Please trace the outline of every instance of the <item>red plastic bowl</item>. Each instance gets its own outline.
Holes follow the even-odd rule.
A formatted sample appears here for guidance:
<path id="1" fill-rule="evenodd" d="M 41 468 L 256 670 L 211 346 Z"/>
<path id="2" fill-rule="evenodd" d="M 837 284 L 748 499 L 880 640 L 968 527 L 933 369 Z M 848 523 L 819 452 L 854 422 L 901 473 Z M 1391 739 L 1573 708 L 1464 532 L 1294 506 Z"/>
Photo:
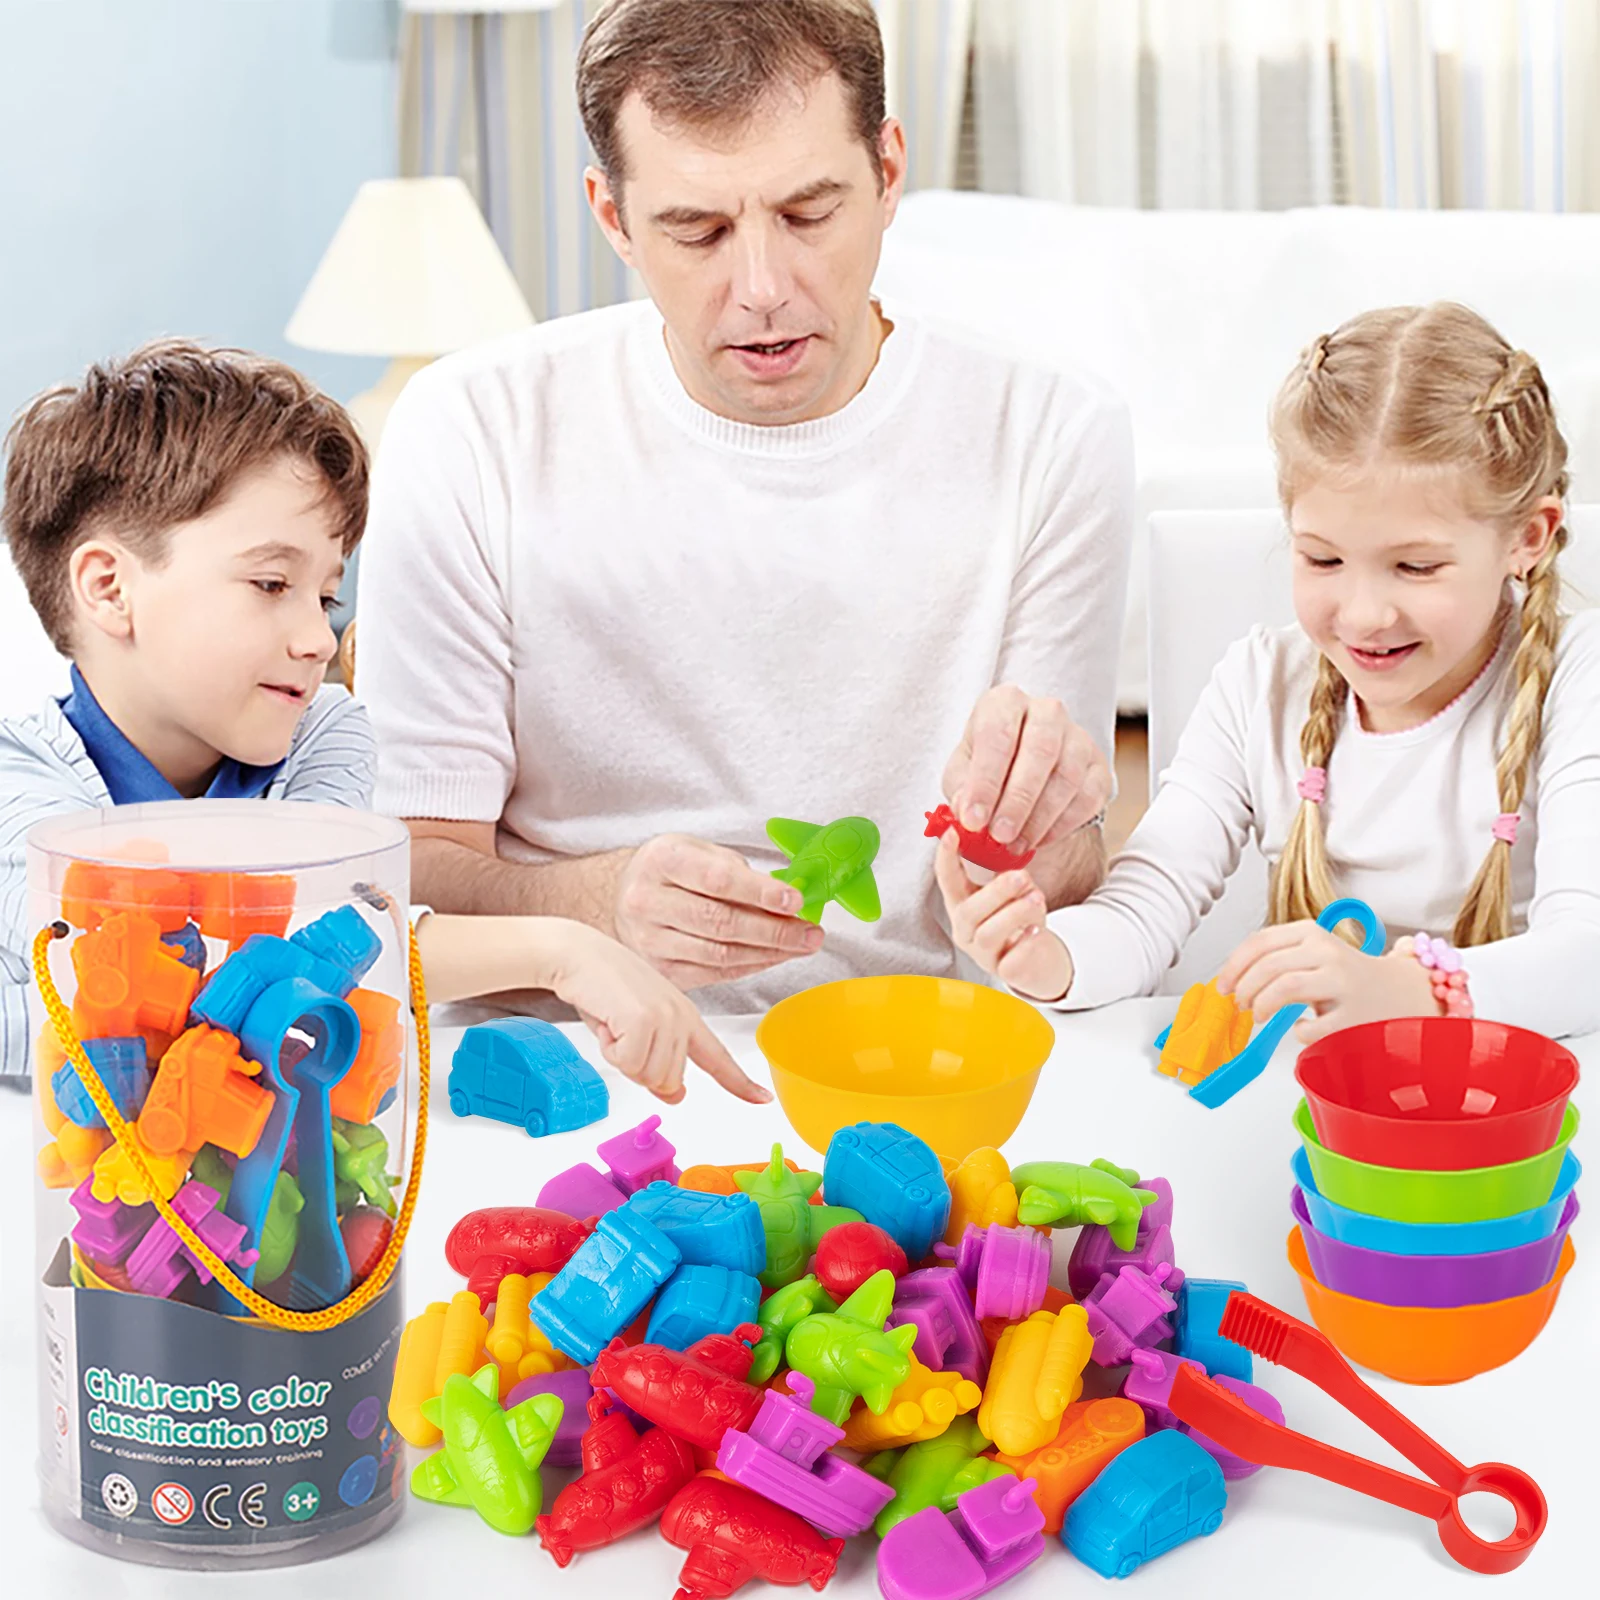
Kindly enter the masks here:
<path id="1" fill-rule="evenodd" d="M 1330 1035 L 1302 1051 L 1295 1069 L 1321 1143 L 1341 1155 L 1380 1166 L 1443 1171 L 1499 1166 L 1539 1154 L 1558 1141 L 1566 1103 L 1580 1076 L 1576 1058 L 1560 1044 L 1530 1031 L 1486 1020 L 1436 1017 L 1396 1019 L 1360 1025 Z"/>

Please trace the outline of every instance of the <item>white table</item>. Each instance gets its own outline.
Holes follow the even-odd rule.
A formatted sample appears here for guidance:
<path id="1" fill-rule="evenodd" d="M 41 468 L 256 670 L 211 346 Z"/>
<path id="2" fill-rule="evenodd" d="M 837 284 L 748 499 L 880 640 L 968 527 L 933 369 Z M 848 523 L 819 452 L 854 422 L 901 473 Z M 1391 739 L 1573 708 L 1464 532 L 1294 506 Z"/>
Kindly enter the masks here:
<path id="1" fill-rule="evenodd" d="M 558 1571 L 533 1540 L 496 1536 L 469 1512 L 411 1501 L 394 1531 L 329 1563 L 226 1578 L 114 1565 L 55 1536 L 39 1513 L 34 1458 L 30 1115 L 22 1096 L 0 1095 L 4 1325 L 0 1356 L 6 1449 L 0 1453 L 0 1537 L 10 1594 L 191 1597 L 282 1592 L 287 1584 L 304 1600 L 422 1596 L 504 1594 L 671 1596 L 683 1554 L 649 1531 Z M 1152 999 L 1057 1021 L 1058 1043 L 1024 1123 L 1006 1148 L 1012 1161 L 1106 1157 L 1173 1181 L 1178 1262 L 1192 1275 L 1243 1279 L 1265 1299 L 1303 1317 L 1303 1298 L 1285 1258 L 1294 1085 L 1285 1049 L 1267 1075 L 1223 1109 L 1209 1113 L 1152 1070 L 1148 1043 L 1176 1006 Z M 1550 1529 L 1521 1570 L 1492 1582 L 1495 1595 L 1592 1593 L 1600 1424 L 1600 1274 L 1584 1259 L 1584 1222 L 1578 1223 L 1578 1260 L 1549 1326 L 1533 1348 L 1509 1366 L 1454 1387 L 1418 1390 L 1378 1379 L 1375 1386 L 1465 1463 L 1503 1459 L 1532 1473 L 1550 1500 Z M 1421 1519 L 1299 1474 L 1268 1470 L 1231 1488 L 1226 1520 L 1217 1535 L 1181 1547 L 1125 1581 L 1129 1595 L 1406 1596 L 1465 1594 L 1474 1580 L 1445 1557 L 1433 1529 Z M 435 1033 L 435 1088 L 427 1173 L 407 1259 L 407 1297 L 413 1309 L 462 1287 L 442 1258 L 447 1230 L 465 1210 L 496 1203 L 531 1203 L 547 1175 L 592 1154 L 595 1142 L 647 1116 L 656 1102 L 606 1069 L 613 1109 L 606 1124 L 536 1142 L 512 1127 L 450 1116 L 442 1086 L 459 1029 Z M 689 1100 L 663 1117 L 681 1162 L 756 1160 L 788 1132 L 780 1108 L 747 1108 L 697 1076 Z M 1257 1362 L 1257 1378 L 1280 1397 L 1292 1427 L 1389 1465 L 1406 1464 L 1339 1407 L 1294 1374 Z M 1092 1592 L 1104 1582 L 1051 1541 L 1043 1559 L 1005 1591 L 1011 1600 Z M 873 1539 L 851 1540 L 827 1594 L 841 1600 L 876 1595 Z M 748 1018 L 718 1024 L 724 1038 L 756 1076 L 765 1076 Z M 1493 1538 L 1510 1526 L 1497 1501 L 1478 1528 Z M 1600 1036 L 1577 1046 L 1588 1071 L 1600 1070 Z M 821 1164 L 791 1136 L 785 1148 L 803 1163 Z M 1057 1234 L 1058 1282 L 1073 1235 Z M 566 1473 L 546 1472 L 547 1505 Z M 743 1594 L 776 1593 L 753 1584 Z"/>

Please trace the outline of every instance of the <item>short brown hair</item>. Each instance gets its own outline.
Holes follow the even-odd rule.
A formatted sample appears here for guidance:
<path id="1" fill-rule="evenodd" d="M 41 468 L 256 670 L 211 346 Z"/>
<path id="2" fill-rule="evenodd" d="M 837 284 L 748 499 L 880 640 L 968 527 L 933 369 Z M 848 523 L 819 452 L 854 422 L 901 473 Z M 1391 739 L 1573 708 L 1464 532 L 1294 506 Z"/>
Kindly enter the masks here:
<path id="1" fill-rule="evenodd" d="M 210 349 L 187 341 L 165 340 L 147 344 L 124 359 L 92 365 L 79 383 L 49 389 L 24 409 L 9 431 L 0 527 L 39 619 L 59 652 L 71 655 L 68 562 L 73 549 L 99 531 L 112 532 L 145 560 L 160 563 L 171 528 L 205 514 L 224 500 L 242 476 L 286 456 L 317 472 L 346 555 L 361 539 L 367 513 L 368 455 L 354 424 L 342 407 L 285 364 L 237 349 Z"/>
<path id="2" fill-rule="evenodd" d="M 858 138 L 866 146 L 878 181 L 883 183 L 879 138 L 886 114 L 883 41 L 871 0 L 613 0 L 588 25 L 577 58 L 577 96 L 583 122 L 598 163 L 614 186 L 627 175 L 616 120 L 627 95 L 638 91 L 652 113 L 675 125 L 692 128 L 740 126 L 782 84 L 808 85 L 831 72 L 841 79 Z"/>

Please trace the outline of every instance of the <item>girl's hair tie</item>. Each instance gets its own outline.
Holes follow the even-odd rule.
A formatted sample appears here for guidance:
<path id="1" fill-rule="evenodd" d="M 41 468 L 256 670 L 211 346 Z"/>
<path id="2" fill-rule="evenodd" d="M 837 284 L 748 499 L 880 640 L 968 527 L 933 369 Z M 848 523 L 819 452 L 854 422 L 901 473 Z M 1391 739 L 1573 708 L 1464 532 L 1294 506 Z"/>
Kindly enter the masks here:
<path id="1" fill-rule="evenodd" d="M 1296 785 L 1297 792 L 1301 799 L 1316 804 L 1322 803 L 1326 796 L 1327 775 L 1325 767 L 1308 767 Z"/>
<path id="2" fill-rule="evenodd" d="M 1492 833 L 1496 840 L 1503 842 L 1510 846 L 1514 846 L 1517 836 L 1519 821 L 1519 813 L 1501 813 L 1492 826 Z"/>

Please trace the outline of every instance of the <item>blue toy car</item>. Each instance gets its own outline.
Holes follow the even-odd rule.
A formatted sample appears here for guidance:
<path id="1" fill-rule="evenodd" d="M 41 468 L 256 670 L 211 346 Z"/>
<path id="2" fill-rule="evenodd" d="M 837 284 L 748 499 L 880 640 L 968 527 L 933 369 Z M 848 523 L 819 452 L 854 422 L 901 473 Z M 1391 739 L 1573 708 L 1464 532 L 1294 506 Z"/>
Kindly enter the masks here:
<path id="1" fill-rule="evenodd" d="M 610 1100 L 603 1079 L 554 1025 L 530 1018 L 504 1018 L 468 1028 L 454 1055 L 448 1080 L 449 1103 L 456 1116 L 478 1115 L 522 1126 L 532 1138 L 577 1129 L 606 1117 Z"/>
<path id="2" fill-rule="evenodd" d="M 1163 1554 L 1193 1537 L 1212 1534 L 1221 1526 L 1228 1493 L 1218 1461 L 1186 1434 L 1167 1428 L 1144 1438 L 1121 1452 L 1071 1506 L 1061 1532 L 1062 1542 L 1076 1557 L 1104 1577 L 1129 1577 L 1142 1563 Z"/>
<path id="3" fill-rule="evenodd" d="M 829 1205 L 850 1207 L 893 1237 L 914 1265 L 927 1255 L 933 1241 L 944 1233 L 952 1199 L 938 1158 L 922 1140 L 896 1124 L 863 1122 L 834 1133 L 825 1157 L 823 1191 Z"/>

